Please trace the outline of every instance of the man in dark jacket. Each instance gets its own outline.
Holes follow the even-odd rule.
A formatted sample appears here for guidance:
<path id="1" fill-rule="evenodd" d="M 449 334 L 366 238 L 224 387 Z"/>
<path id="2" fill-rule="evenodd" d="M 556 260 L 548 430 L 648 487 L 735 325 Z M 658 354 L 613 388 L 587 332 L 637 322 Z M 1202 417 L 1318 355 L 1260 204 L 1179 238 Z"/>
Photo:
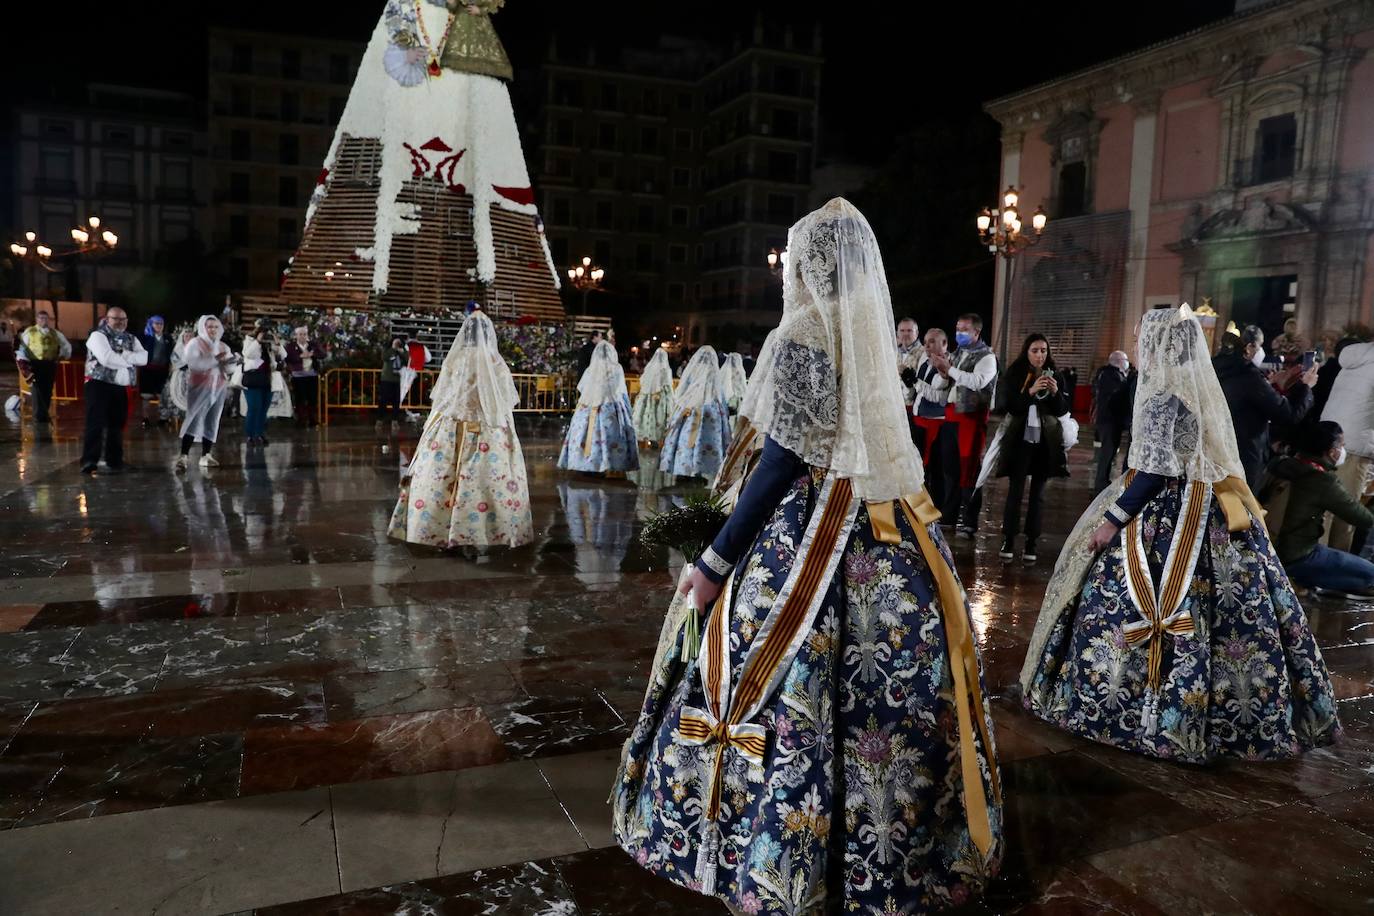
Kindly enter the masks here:
<path id="1" fill-rule="evenodd" d="M 582 347 L 579 353 L 577 366 L 578 380 L 588 368 L 594 351 L 597 345 L 602 340 L 602 332 L 599 330 L 594 330 Z"/>
<path id="2" fill-rule="evenodd" d="M 1286 486 L 1287 491 L 1274 540 L 1275 550 L 1291 578 L 1300 584 L 1336 594 L 1359 599 L 1374 598 L 1374 563 L 1347 552 L 1320 545 L 1326 512 L 1356 527 L 1374 525 L 1374 514 L 1343 488 L 1334 469 L 1345 460 L 1344 436 L 1340 425 L 1330 420 L 1304 426 L 1299 435 L 1296 456 L 1277 459 L 1269 468 L 1270 474 L 1263 498 L 1278 514 L 1276 502 Z"/>
<path id="3" fill-rule="evenodd" d="M 1316 383 L 1316 368 L 1306 371 L 1282 396 L 1271 386 L 1258 366 L 1263 359 L 1263 332 L 1255 325 L 1247 325 L 1240 334 L 1228 333 L 1224 336 L 1221 351 L 1212 360 L 1232 417 L 1239 455 L 1250 488 L 1256 491 L 1269 455 L 1269 431 L 1271 423 L 1295 425 L 1309 412 L 1312 402 L 1311 386 Z"/>
<path id="4" fill-rule="evenodd" d="M 1120 395 L 1127 385 L 1129 362 L 1126 354 L 1119 350 L 1111 353 L 1107 364 L 1099 369 L 1093 378 L 1092 387 L 1097 439 L 1100 444 L 1094 489 L 1098 492 L 1106 488 L 1111 479 L 1111 467 L 1119 449 L 1123 432 L 1129 429 L 1131 412 L 1129 404 L 1123 417 L 1120 411 Z"/>

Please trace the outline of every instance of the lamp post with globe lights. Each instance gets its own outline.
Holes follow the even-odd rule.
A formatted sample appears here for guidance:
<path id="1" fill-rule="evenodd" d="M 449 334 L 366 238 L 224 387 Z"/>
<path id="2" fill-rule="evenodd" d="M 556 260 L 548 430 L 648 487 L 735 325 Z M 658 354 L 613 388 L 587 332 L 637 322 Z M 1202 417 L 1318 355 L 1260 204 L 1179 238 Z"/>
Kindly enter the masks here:
<path id="1" fill-rule="evenodd" d="M 583 316 L 587 316 L 587 301 L 589 293 L 600 289 L 606 273 L 604 269 L 593 264 L 591 257 L 584 257 L 580 265 L 569 268 L 567 272 L 570 283 L 582 293 L 582 307 L 581 312 Z"/>
<path id="2" fill-rule="evenodd" d="M 995 257 L 1002 259 L 1006 266 L 1001 314 L 998 321 L 1000 341 L 999 358 L 1005 362 L 1008 354 L 1010 327 L 1011 293 L 1015 271 L 1016 255 L 1037 244 L 1041 240 L 1048 218 L 1042 206 L 1038 206 L 1032 215 L 1029 231 L 1025 231 L 1019 207 L 1021 193 L 1010 184 L 1003 193 L 1000 207 L 984 208 L 979 214 L 976 221 L 979 239 Z"/>
<path id="3" fill-rule="evenodd" d="M 70 233 L 73 241 L 77 247 L 71 254 L 76 257 L 86 256 L 91 258 L 92 269 L 91 273 L 92 323 L 97 324 L 99 320 L 98 307 L 98 259 L 112 253 L 119 244 L 118 236 L 107 228 L 103 229 L 99 216 L 90 216 L 86 225 L 73 228 Z"/>
<path id="4" fill-rule="evenodd" d="M 31 308 L 31 321 L 36 321 L 36 290 L 35 269 L 40 268 L 50 274 L 61 273 L 65 268 L 60 262 L 68 258 L 77 259 L 84 256 L 98 258 L 113 252 L 119 244 L 119 237 L 107 228 L 102 230 L 100 218 L 92 215 L 85 225 L 72 229 L 70 234 L 75 247 L 69 250 L 55 251 L 51 246 L 41 243 L 34 231 L 26 231 L 23 241 L 10 243 L 10 255 L 28 264 Z M 98 321 L 98 296 L 94 289 L 97 277 L 93 263 L 92 287 L 93 324 Z M 57 324 L 57 299 L 53 298 L 53 321 Z"/>
<path id="5" fill-rule="evenodd" d="M 39 266 L 53 273 L 49 263 L 54 251 L 48 246 L 40 243 L 35 232 L 27 231 L 22 242 L 15 242 L 10 245 L 10 252 L 16 259 L 27 264 L 31 308 L 30 323 L 36 325 L 36 287 L 35 268 Z"/>

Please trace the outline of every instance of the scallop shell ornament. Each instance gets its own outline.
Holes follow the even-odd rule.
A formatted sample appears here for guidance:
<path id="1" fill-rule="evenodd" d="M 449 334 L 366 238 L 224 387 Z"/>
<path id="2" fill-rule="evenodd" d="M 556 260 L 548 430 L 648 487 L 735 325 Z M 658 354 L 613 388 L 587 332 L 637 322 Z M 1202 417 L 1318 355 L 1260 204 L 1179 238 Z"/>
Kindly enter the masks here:
<path id="1" fill-rule="evenodd" d="M 386 72 L 402 86 L 411 87 L 421 84 L 428 78 L 425 49 L 417 47 L 405 47 L 392 43 L 384 53 L 383 61 Z"/>

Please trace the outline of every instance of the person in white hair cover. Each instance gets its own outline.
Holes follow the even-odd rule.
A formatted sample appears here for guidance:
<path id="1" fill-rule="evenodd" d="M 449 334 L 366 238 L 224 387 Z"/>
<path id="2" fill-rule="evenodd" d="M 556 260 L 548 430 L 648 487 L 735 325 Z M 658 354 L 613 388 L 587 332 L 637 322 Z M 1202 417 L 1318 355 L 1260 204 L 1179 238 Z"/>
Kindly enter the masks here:
<path id="1" fill-rule="evenodd" d="M 659 470 L 676 476 L 713 478 L 721 466 L 729 443 L 730 419 L 721 380 L 719 361 L 715 350 L 709 345 L 698 349 L 682 372 L 671 406 L 672 417 L 659 459 Z"/>
<path id="2" fill-rule="evenodd" d="M 202 315 L 197 322 L 195 337 L 182 348 L 186 369 L 186 414 L 180 426 L 181 449 L 175 469 L 182 472 L 186 469 L 191 448 L 198 439 L 201 443 L 202 451 L 199 464 L 203 469 L 219 465 L 212 452 L 218 437 L 220 421 L 228 390 L 228 372 L 238 359 L 227 344 L 222 341 L 223 326 L 218 318 L 212 315 Z"/>
<path id="3" fill-rule="evenodd" d="M 413 543 L 439 547 L 521 546 L 534 540 L 525 459 L 514 426 L 514 409 L 520 400 L 509 369 L 499 351 L 495 331 L 486 313 L 476 310 L 467 316 L 445 360 L 432 393 L 432 407 L 404 478 L 389 528 L 389 536 Z"/>
<path id="4" fill-rule="evenodd" d="M 639 468 L 638 444 L 625 377 L 613 343 L 604 339 L 595 344 L 589 364 L 578 383 L 579 400 L 556 463 L 560 469 L 618 475 Z"/>
<path id="5" fill-rule="evenodd" d="M 666 349 L 658 348 L 640 374 L 639 389 L 633 408 L 633 419 L 636 435 L 640 441 L 661 442 L 669 424 L 673 387 L 672 370 Z"/>
<path id="6" fill-rule="evenodd" d="M 641 866 L 692 891 L 721 898 L 734 913 L 927 913 L 971 900 L 997 870 L 1002 848 L 1001 788 L 968 604 L 938 526 L 939 512 L 924 490 L 922 463 L 909 433 L 902 390 L 890 358 L 895 346 L 890 297 L 876 240 L 863 215 L 839 198 L 801 220 L 789 233 L 783 321 L 775 333 L 769 376 L 751 420 L 765 440 L 762 453 L 722 531 L 684 576 L 679 588 L 708 612 L 698 653 L 685 600 L 671 606 L 644 703 L 627 744 L 612 793 L 613 831 L 619 845 Z"/>
<path id="7" fill-rule="evenodd" d="M 1138 368 L 1128 472 L 1099 495 L 1070 534 L 1051 578 L 1020 678 L 1026 708 L 1045 721 L 1085 738 L 1154 757 L 1199 764 L 1223 755 L 1250 760 L 1288 758 L 1335 740 L 1340 733 L 1331 679 L 1303 610 L 1270 541 L 1261 510 L 1246 483 L 1227 406 L 1199 323 L 1186 306 L 1146 312 L 1139 325 Z"/>

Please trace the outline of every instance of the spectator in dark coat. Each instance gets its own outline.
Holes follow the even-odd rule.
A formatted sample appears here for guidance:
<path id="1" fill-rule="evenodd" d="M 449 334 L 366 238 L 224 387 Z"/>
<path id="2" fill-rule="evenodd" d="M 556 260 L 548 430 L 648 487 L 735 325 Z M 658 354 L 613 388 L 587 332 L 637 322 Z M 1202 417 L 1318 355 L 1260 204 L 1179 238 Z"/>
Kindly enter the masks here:
<path id="1" fill-rule="evenodd" d="M 1311 387 L 1318 380 L 1315 367 L 1305 373 L 1288 388 L 1286 395 L 1280 395 L 1270 384 L 1257 364 L 1263 360 L 1263 332 L 1257 326 L 1247 325 L 1240 334 L 1228 333 L 1224 336 L 1221 350 L 1212 361 L 1231 413 L 1239 454 L 1250 489 L 1258 490 L 1260 478 L 1269 458 L 1269 436 L 1271 423 L 1296 425 L 1310 411 L 1313 401 Z"/>
<path id="2" fill-rule="evenodd" d="M 602 332 L 599 330 L 595 330 L 591 334 L 580 350 L 578 357 L 577 376 L 580 379 L 590 365 L 591 357 L 602 337 Z"/>
<path id="3" fill-rule="evenodd" d="M 1105 489 L 1111 478 L 1111 466 L 1120 447 L 1122 434 L 1130 428 L 1131 409 L 1128 403 L 1123 416 L 1120 410 L 1122 400 L 1117 397 L 1126 389 L 1129 375 L 1129 361 L 1125 352 L 1117 350 L 1110 354 L 1107 365 L 1100 368 L 1094 376 L 1092 382 L 1095 422 L 1099 447 L 1097 469 L 1094 487 L 1097 492 Z"/>

